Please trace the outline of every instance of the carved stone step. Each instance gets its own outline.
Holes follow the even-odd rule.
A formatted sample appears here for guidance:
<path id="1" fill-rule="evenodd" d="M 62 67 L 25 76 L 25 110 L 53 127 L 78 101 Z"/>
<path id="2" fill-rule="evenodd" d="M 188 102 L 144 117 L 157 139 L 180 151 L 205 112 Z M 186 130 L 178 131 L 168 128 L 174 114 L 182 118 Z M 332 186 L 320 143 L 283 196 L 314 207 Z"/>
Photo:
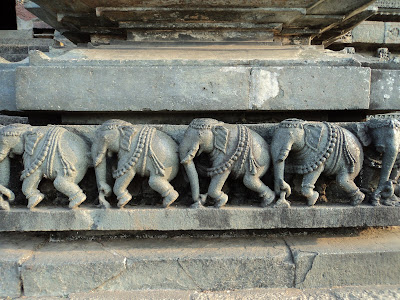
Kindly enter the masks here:
<path id="1" fill-rule="evenodd" d="M 0 237 L 0 272 L 2 276 L 0 283 L 0 297 L 18 297 L 69 296 L 73 298 L 73 293 L 89 293 L 93 296 L 119 291 L 141 291 L 138 295 L 146 293 L 150 296 L 160 290 L 177 290 L 176 297 L 184 299 L 185 292 L 193 292 L 212 291 L 216 295 L 224 293 L 215 291 L 237 290 L 238 295 L 254 288 L 285 288 L 287 293 L 296 288 L 298 293 L 308 293 L 307 289 L 365 285 L 372 289 L 378 285 L 400 285 L 400 271 L 398 267 L 400 259 L 400 233 L 398 229 L 370 229 L 363 231 L 355 231 L 335 234 L 263 235 L 254 236 L 196 237 L 152 238 L 143 239 L 133 238 L 93 238 L 86 240 L 53 240 L 48 243 L 48 236 L 12 235 L 3 233 Z M 386 290 L 384 299 L 391 299 Z M 399 288 L 393 287 L 393 294 Z"/>
<path id="2" fill-rule="evenodd" d="M 228 230 L 294 228 L 327 228 L 350 227 L 383 226 L 400 226 L 400 207 L 393 207 L 361 205 L 353 208 L 349 205 L 326 205 L 320 204 L 314 207 L 296 206 L 289 208 L 232 207 L 220 209 L 210 208 L 199 209 L 179 208 L 167 209 L 148 207 L 117 209 L 84 208 L 73 210 L 61 208 L 38 208 L 33 211 L 23 208 L 14 208 L 9 211 L 0 211 L 0 231 L 84 231 L 88 230 L 95 231 L 141 231 L 145 230 L 168 231 L 182 230 L 186 231 L 201 230 Z"/>

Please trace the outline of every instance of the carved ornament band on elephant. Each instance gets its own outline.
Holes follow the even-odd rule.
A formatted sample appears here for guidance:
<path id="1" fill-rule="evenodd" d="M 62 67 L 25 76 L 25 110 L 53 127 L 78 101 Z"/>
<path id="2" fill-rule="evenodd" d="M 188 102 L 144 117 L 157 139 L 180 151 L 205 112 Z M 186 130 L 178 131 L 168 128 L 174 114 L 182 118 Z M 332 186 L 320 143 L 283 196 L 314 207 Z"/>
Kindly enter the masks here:
<path id="1" fill-rule="evenodd" d="M 43 200 L 44 196 L 38 189 L 38 186 L 43 177 L 52 180 L 56 189 L 69 197 L 69 208 L 77 208 L 86 198 L 86 196 L 78 185 L 84 176 L 88 168 L 91 164 L 89 147 L 83 139 L 77 135 L 59 126 L 34 127 L 29 125 L 21 124 L 14 124 L 2 128 L 0 131 L 0 147 L 1 151 L 0 158 L 3 167 L 2 171 L 3 183 L 8 184 L 10 173 L 8 159 L 16 155 L 23 155 L 24 169 L 20 178 L 23 182 L 22 187 L 22 191 L 28 200 L 28 208 L 34 208 Z"/>
<path id="2" fill-rule="evenodd" d="M 255 132 L 242 125 L 237 125 L 227 124 L 213 119 L 206 118 L 202 119 L 194 119 L 189 125 L 179 146 L 179 150 L 181 162 L 184 166 L 190 182 L 194 204 L 193 207 L 200 207 L 205 201 L 207 195 L 215 199 L 215 207 L 223 207 L 228 202 L 228 195 L 222 192 L 223 186 L 229 175 L 239 178 L 243 178 L 243 182 L 246 187 L 258 193 L 262 199 L 262 206 L 266 206 L 272 203 L 275 197 L 273 192 L 260 179 L 268 170 L 270 163 L 269 147 L 265 140 Z M 212 178 L 206 195 L 200 195 L 198 174 L 193 160 L 196 155 L 203 153 L 208 153 L 213 167 L 206 169 L 206 174 Z"/>
<path id="3" fill-rule="evenodd" d="M 365 196 L 355 184 L 354 179 L 360 172 L 363 159 L 363 150 L 361 144 L 354 135 L 347 130 L 338 126 L 325 122 L 308 122 L 297 119 L 289 119 L 280 123 L 275 130 L 271 146 L 272 157 L 274 165 L 275 187 L 275 192 L 280 198 L 276 205 L 290 206 L 285 197 L 291 195 L 291 188 L 284 180 L 284 172 L 299 174 L 303 174 L 302 189 L 302 193 L 307 199 L 307 204 L 312 207 L 318 199 L 319 195 L 314 189 L 315 184 L 321 174 L 332 175 L 336 175 L 336 180 L 341 188 L 348 193 L 352 205 L 357 205 L 363 201 Z"/>
<path id="4" fill-rule="evenodd" d="M 166 134 L 152 127 L 145 125 L 136 125 L 120 120 L 109 120 L 104 123 L 96 130 L 95 137 L 92 146 L 92 155 L 96 172 L 96 176 L 99 192 L 99 198 L 102 205 L 107 208 L 111 205 L 105 200 L 104 196 L 109 196 L 111 192 L 111 188 L 106 182 L 106 163 L 105 156 L 107 152 L 112 153 L 118 153 L 118 164 L 117 169 L 113 174 L 115 181 L 113 190 L 118 200 L 118 207 L 122 208 L 132 199 L 132 195 L 126 190 L 136 174 L 147 177 L 149 177 L 149 184 L 151 188 L 160 194 L 163 198 L 163 206 L 168 207 L 177 199 L 179 195 L 169 182 L 175 178 L 179 169 L 178 146 L 174 140 Z"/>

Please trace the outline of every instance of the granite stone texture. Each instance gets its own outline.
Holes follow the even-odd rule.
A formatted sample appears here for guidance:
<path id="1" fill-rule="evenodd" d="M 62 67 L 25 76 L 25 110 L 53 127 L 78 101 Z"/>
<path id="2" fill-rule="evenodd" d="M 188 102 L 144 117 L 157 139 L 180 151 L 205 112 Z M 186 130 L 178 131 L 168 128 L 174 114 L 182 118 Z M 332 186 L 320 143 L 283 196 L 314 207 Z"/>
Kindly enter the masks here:
<path id="1" fill-rule="evenodd" d="M 257 68 L 253 68 L 251 72 L 251 92 L 249 104 L 249 109 L 272 110 L 347 110 L 368 109 L 369 105 L 369 87 L 370 71 L 368 68 L 350 67 L 297 66 L 295 67 Z"/>
<path id="2" fill-rule="evenodd" d="M 371 72 L 371 99 L 370 110 L 400 110 L 400 87 L 399 83 L 400 79 L 400 70 L 385 70 L 373 69 Z"/>
<path id="3" fill-rule="evenodd" d="M 38 249 L 44 243 L 44 239 L 37 237 L 31 237 L 28 239 L 22 235 L 14 235 L 2 234 L 0 237 L 0 253 L 1 251 L 0 260 L 0 297 L 17 297 L 21 295 L 22 287 L 20 277 L 20 266 L 33 255 L 34 251 Z"/>
<path id="4" fill-rule="evenodd" d="M 51 238 L 45 236 L 37 237 L 25 234 L 1 234 L 1 245 L 2 255 L 0 266 L 1 281 L 0 286 L 0 297 L 61 297 L 77 299 L 100 297 L 121 292 L 126 296 L 132 291 L 144 299 L 156 299 L 159 291 L 174 292 L 177 299 L 208 299 L 203 292 L 208 291 L 218 299 L 237 299 L 225 297 L 228 290 L 236 290 L 236 297 L 252 295 L 248 289 L 262 289 L 255 299 L 264 293 L 276 291 L 280 297 L 299 296 L 303 299 L 318 298 L 330 295 L 330 299 L 347 299 L 351 297 L 369 299 L 382 295 L 380 299 L 396 299 L 399 283 L 400 235 L 399 228 L 389 228 L 358 230 L 335 233 L 291 233 L 284 235 L 275 234 L 216 236 L 178 236 L 166 238 L 162 235 L 148 238 L 103 236 L 81 237 L 75 235 L 63 239 Z M 195 294 L 202 297 L 194 298 Z"/>
<path id="5" fill-rule="evenodd" d="M 289 208 L 231 207 L 220 209 L 210 208 L 202 209 L 174 208 L 168 209 L 139 207 L 135 208 L 115 209 L 83 208 L 72 210 L 60 208 L 37 208 L 33 210 L 14 208 L 9 211 L 0 211 L 0 231 L 84 231 L 88 230 L 95 231 L 105 231 L 116 230 L 120 231 L 141 230 L 159 230 L 163 231 L 190 230 L 229 230 L 252 229 L 299 228 L 327 228 L 350 227 L 383 226 L 400 226 L 400 207 L 391 207 L 362 205 L 355 207 L 348 205 L 318 205 L 314 207 L 296 206 Z"/>
<path id="6" fill-rule="evenodd" d="M 369 109 L 369 89 L 370 69 L 361 67 L 295 66 L 253 68 L 242 66 L 161 66 L 104 66 L 100 67 L 96 66 L 38 66 L 22 67 L 17 70 L 17 107 L 22 110 L 83 111 L 190 111 L 196 110 L 207 111 L 232 110 L 328 110 Z"/>

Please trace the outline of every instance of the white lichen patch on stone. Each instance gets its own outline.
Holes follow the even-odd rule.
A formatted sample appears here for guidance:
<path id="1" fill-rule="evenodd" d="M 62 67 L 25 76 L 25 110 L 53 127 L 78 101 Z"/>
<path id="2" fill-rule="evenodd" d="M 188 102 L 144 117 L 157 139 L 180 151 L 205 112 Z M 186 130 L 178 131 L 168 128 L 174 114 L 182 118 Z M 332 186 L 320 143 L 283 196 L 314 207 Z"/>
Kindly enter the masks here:
<path id="1" fill-rule="evenodd" d="M 274 98 L 278 96 L 280 90 L 278 78 L 279 78 L 279 73 L 263 70 L 257 70 L 255 74 L 253 74 L 252 83 L 251 89 L 252 97 L 250 97 L 249 106 L 250 109 L 257 108 L 262 108 L 265 103 Z"/>

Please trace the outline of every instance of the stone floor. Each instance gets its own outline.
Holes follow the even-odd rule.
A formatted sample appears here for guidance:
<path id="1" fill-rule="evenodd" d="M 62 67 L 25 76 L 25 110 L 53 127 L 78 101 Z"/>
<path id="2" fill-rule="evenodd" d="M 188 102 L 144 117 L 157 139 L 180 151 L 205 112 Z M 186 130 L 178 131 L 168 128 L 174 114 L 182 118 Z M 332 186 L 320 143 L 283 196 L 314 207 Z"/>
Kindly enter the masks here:
<path id="1" fill-rule="evenodd" d="M 104 299 L 117 297 L 121 299 L 135 298 L 142 299 L 332 299 L 397 299 L 400 295 L 400 227 L 360 229 L 354 229 L 319 232 L 256 233 L 234 232 L 230 234 L 203 233 L 171 236 L 167 233 L 132 235 L 125 234 L 102 236 L 81 235 L 73 232 L 66 235 L 51 234 L 1 233 L 0 240 L 0 298 L 37 297 L 68 297 L 72 299 Z"/>

